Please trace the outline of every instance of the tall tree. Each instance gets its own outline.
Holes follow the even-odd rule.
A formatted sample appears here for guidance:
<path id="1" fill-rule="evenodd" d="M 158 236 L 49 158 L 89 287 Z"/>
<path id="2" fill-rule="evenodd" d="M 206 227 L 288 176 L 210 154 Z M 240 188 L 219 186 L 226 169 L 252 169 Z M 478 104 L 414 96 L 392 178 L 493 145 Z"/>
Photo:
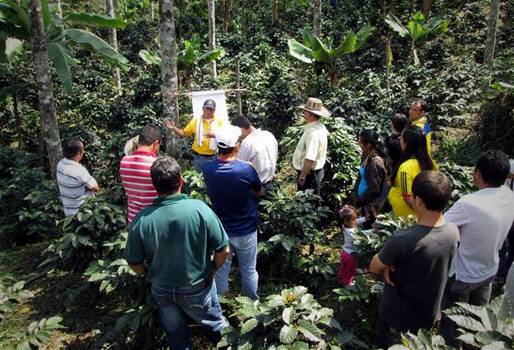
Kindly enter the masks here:
<path id="1" fill-rule="evenodd" d="M 155 10 L 154 8 L 154 4 L 153 0 L 149 0 L 149 12 L 150 18 L 153 22 L 154 18 L 154 14 Z"/>
<path id="2" fill-rule="evenodd" d="M 165 118 L 175 120 L 178 116 L 178 111 L 174 110 L 174 99 L 178 85 L 177 72 L 176 39 L 175 26 L 175 20 L 173 10 L 174 5 L 172 0 L 159 0 L 159 32 L 161 47 L 161 75 L 162 83 L 161 88 L 163 103 L 163 113 Z M 167 146 L 174 151 L 176 150 L 177 138 L 169 133 Z"/>
<path id="3" fill-rule="evenodd" d="M 491 0 L 491 4 L 488 21 L 488 28 L 487 32 L 486 45 L 484 55 L 484 64 L 490 65 L 493 61 L 494 57 L 496 42 L 497 24 L 499 16 L 499 11 L 501 0 Z"/>
<path id="4" fill-rule="evenodd" d="M 229 24 L 230 14 L 230 12 L 232 8 L 233 0 L 223 0 L 221 1 L 222 13 L 222 28 L 223 32 L 227 32 Z"/>
<path id="5" fill-rule="evenodd" d="M 35 71 L 38 88 L 39 108 L 41 116 L 42 128 L 42 132 L 50 165 L 52 177 L 55 177 L 57 163 L 63 156 L 58 125 L 55 112 L 54 98 L 48 60 L 48 54 L 44 29 L 40 0 L 31 0 L 31 17 L 32 39 Z"/>
<path id="6" fill-rule="evenodd" d="M 423 0 L 422 3 L 422 12 L 426 19 L 427 18 L 428 18 L 430 13 L 432 9 L 433 4 L 433 0 Z"/>
<path id="7" fill-rule="evenodd" d="M 321 34 L 321 20 L 322 8 L 322 4 L 321 0 L 314 0 L 313 7 L 313 30 L 315 35 L 319 37 Z"/>
<path id="8" fill-rule="evenodd" d="M 215 39 L 215 32 L 216 34 L 215 25 L 215 1 L 213 0 L 207 0 L 208 4 L 208 8 L 209 20 L 208 45 L 210 51 L 214 50 L 216 46 Z M 212 60 L 209 65 L 210 65 L 211 72 L 213 77 L 216 78 L 217 76 L 216 61 Z"/>
<path id="9" fill-rule="evenodd" d="M 272 23 L 274 24 L 278 22 L 279 18 L 279 0 L 272 0 Z"/>
<path id="10" fill-rule="evenodd" d="M 121 82 L 120 71 L 119 67 L 114 66 L 113 69 L 113 77 L 115 84 L 117 95 L 121 94 Z M 118 49 L 117 32 L 116 28 L 113 27 L 109 29 L 109 37 L 110 43 L 117 52 Z M 115 19 L 115 9 L 114 5 L 113 0 L 105 0 L 107 13 L 111 18 Z"/>

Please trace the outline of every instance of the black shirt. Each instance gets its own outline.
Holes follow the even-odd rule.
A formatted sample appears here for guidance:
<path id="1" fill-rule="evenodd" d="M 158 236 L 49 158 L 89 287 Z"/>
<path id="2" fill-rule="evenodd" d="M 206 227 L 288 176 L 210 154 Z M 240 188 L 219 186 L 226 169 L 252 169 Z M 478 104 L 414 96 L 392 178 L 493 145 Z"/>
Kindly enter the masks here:
<path id="1" fill-rule="evenodd" d="M 416 332 L 420 328 L 431 328 L 440 315 L 440 305 L 451 262 L 458 246 L 459 232 L 456 226 L 450 222 L 438 227 L 431 227 L 419 225 L 412 226 L 408 229 L 395 232 L 386 242 L 379 253 L 379 257 L 382 263 L 394 266 L 395 271 L 390 274 L 395 286 L 385 285 L 379 308 L 379 317 L 388 325 L 402 331 Z"/>

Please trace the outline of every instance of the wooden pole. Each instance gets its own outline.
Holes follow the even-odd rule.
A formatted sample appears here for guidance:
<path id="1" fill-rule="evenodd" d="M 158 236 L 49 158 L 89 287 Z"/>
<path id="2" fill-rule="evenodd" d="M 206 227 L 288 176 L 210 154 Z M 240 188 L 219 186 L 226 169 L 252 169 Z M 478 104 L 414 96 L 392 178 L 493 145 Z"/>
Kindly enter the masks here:
<path id="1" fill-rule="evenodd" d="M 243 115 L 242 110 L 242 100 L 241 96 L 240 79 L 240 62 L 238 59 L 236 62 L 236 91 L 238 106 L 238 116 L 242 116 Z"/>

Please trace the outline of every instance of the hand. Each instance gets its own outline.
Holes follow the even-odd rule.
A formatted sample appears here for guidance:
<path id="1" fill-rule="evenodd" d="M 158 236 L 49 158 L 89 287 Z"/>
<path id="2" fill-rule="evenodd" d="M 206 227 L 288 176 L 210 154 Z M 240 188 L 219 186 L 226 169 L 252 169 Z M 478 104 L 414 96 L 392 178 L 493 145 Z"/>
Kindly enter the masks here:
<path id="1" fill-rule="evenodd" d="M 300 186 L 304 186 L 306 181 L 306 179 L 301 177 L 299 177 L 297 181 Z"/>
<path id="2" fill-rule="evenodd" d="M 394 266 L 387 266 L 383 271 L 383 276 L 384 282 L 392 286 L 396 286 L 395 285 L 392 280 L 390 274 L 390 272 L 394 272 L 395 270 Z"/>
<path id="3" fill-rule="evenodd" d="M 215 133 L 211 131 L 204 131 L 204 137 L 209 138 L 215 138 Z"/>
<path id="4" fill-rule="evenodd" d="M 176 126 L 175 121 L 171 119 L 168 119 L 164 120 L 165 127 L 169 129 L 174 129 Z"/>

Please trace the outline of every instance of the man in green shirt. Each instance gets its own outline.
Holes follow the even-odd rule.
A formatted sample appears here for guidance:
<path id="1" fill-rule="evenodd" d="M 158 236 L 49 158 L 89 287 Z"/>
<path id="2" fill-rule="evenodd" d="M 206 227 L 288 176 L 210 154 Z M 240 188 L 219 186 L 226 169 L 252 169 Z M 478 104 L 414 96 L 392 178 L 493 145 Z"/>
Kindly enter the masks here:
<path id="1" fill-rule="evenodd" d="M 222 312 L 213 281 L 217 271 L 224 263 L 229 251 L 228 237 L 216 214 L 202 201 L 191 199 L 181 193 L 183 183 L 180 166 L 173 158 L 165 156 L 156 160 L 150 170 L 152 182 L 159 196 L 152 205 L 145 208 L 137 215 L 130 226 L 126 249 L 126 259 L 130 267 L 138 274 L 144 274 L 152 286 L 152 293 L 159 307 L 160 317 L 166 332 L 169 345 L 173 349 L 191 349 L 192 347 L 187 325 L 188 316 L 204 326 L 210 339 L 215 342 L 219 341 L 221 330 L 229 325 Z"/>

